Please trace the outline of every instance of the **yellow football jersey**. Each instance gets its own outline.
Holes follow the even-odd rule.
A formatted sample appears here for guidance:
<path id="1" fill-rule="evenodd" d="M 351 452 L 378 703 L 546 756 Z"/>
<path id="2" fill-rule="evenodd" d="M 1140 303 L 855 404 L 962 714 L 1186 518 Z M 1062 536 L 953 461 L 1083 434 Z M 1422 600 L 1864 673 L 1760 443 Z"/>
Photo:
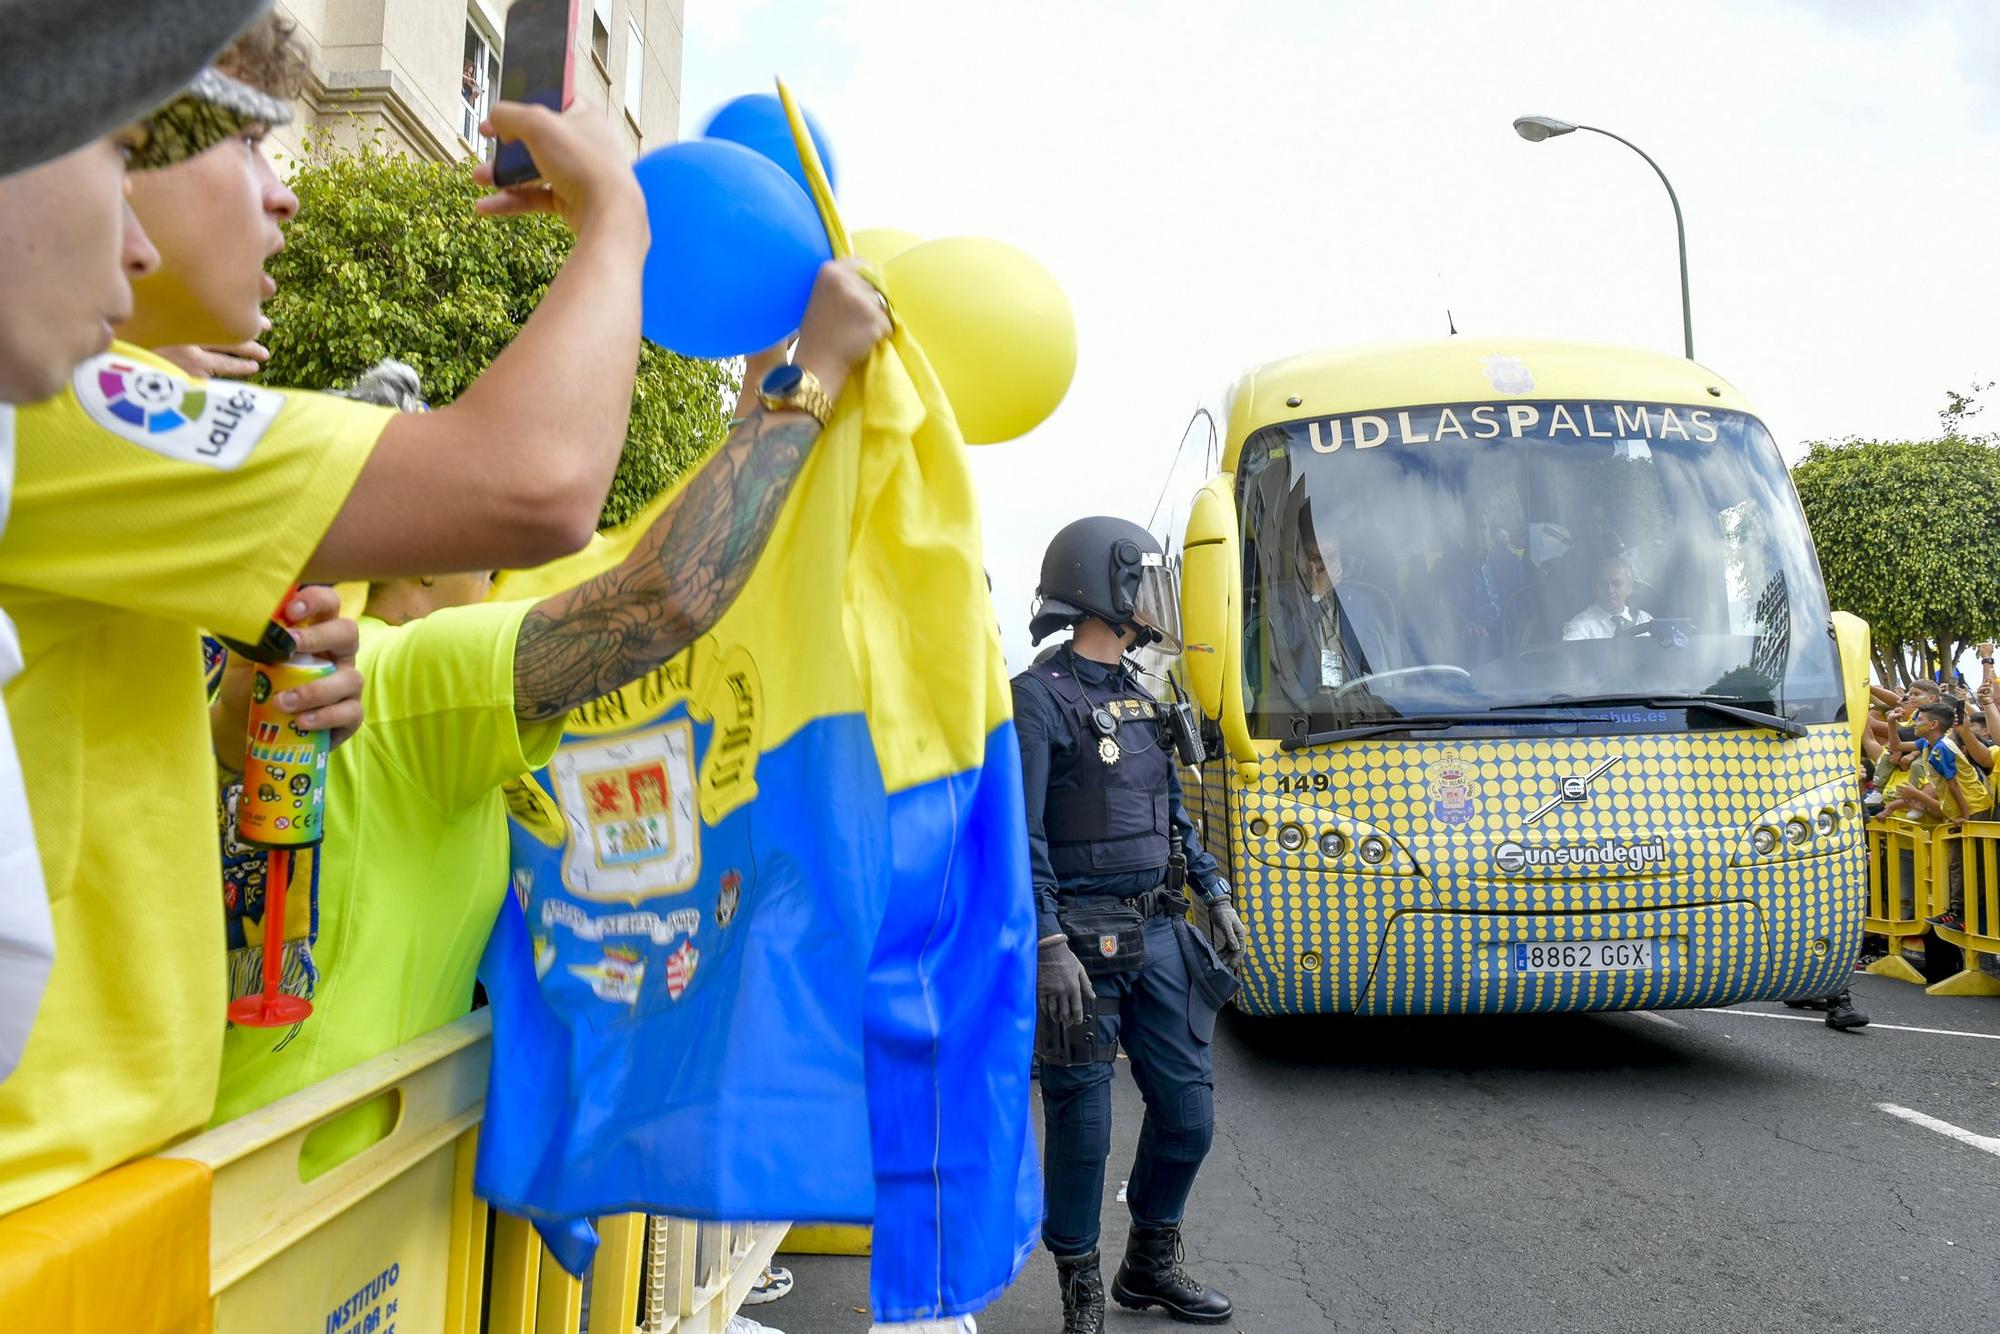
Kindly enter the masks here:
<path id="1" fill-rule="evenodd" d="M 0 544 L 0 605 L 19 629 L 25 668 L 6 690 L 55 923 L 56 962 L 20 1067 L 0 1088 L 0 1215 L 203 1126 L 213 1103 L 221 1052 L 225 979 L 212 761 L 197 625 L 253 641 L 324 536 L 393 412 L 331 396 L 189 379 L 165 361 L 120 344 L 77 368 L 68 392 L 18 412 L 15 504 Z"/>

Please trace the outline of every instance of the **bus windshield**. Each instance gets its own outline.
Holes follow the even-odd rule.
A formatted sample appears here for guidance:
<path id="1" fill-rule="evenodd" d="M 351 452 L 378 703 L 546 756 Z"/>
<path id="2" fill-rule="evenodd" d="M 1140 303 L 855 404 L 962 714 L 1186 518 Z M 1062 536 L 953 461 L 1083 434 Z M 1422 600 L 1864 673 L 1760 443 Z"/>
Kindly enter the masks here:
<path id="1" fill-rule="evenodd" d="M 1281 740 L 1401 717 L 1457 717 L 1495 710 L 1576 708 L 1579 730 L 1671 730 L 1682 723 L 1667 700 L 1703 699 L 1780 715 L 1802 725 L 1836 720 L 1843 696 L 1824 592 L 1803 517 L 1773 441 L 1756 418 L 1737 412 L 1638 401 L 1513 401 L 1443 405 L 1299 420 L 1260 428 L 1243 445 L 1237 480 L 1243 539 L 1245 700 L 1253 734 Z M 1744 725 L 1688 712 L 1686 726 Z"/>

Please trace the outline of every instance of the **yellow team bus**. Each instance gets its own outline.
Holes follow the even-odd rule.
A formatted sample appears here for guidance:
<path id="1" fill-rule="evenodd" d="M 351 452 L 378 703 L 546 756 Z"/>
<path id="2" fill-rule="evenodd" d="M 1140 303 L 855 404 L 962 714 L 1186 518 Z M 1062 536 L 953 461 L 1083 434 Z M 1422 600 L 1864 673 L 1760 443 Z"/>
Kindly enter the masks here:
<path id="1" fill-rule="evenodd" d="M 1457 1014 L 1704 1006 L 1835 992 L 1854 963 L 1865 907 L 1865 844 L 1855 759 L 1866 712 L 1867 626 L 1830 610 L 1805 520 L 1774 441 L 1739 393 L 1696 362 L 1650 353 L 1568 343 L 1465 339 L 1305 355 L 1254 369 L 1190 423 L 1150 526 L 1180 570 L 1184 652 L 1176 671 L 1210 725 L 1211 757 L 1183 775 L 1190 813 L 1229 875 L 1251 937 L 1238 1006 L 1251 1013 Z"/>

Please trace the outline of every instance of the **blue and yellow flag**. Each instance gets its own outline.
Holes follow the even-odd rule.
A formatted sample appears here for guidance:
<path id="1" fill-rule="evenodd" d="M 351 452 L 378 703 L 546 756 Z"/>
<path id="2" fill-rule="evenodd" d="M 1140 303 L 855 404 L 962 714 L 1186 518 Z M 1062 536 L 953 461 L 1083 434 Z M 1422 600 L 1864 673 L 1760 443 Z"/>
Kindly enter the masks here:
<path id="1" fill-rule="evenodd" d="M 700 1219 L 872 1222 L 874 1313 L 885 1321 L 960 1314 L 981 1309 L 1017 1276 L 1038 1235 L 1042 1199 L 1028 1112 L 1035 930 L 1010 695 L 982 568 L 976 504 L 956 425 L 923 353 L 900 328 L 854 376 L 740 597 L 707 637 L 648 677 L 575 712 L 556 758 L 513 791 L 513 888 L 480 970 L 494 1009 L 494 1053 L 477 1186 L 494 1204 L 536 1219 L 557 1258 L 578 1273 L 590 1255 L 587 1219 L 635 1209 Z M 617 563 L 670 498 L 570 561 L 507 580 L 498 595 L 518 599 L 568 587 Z"/>

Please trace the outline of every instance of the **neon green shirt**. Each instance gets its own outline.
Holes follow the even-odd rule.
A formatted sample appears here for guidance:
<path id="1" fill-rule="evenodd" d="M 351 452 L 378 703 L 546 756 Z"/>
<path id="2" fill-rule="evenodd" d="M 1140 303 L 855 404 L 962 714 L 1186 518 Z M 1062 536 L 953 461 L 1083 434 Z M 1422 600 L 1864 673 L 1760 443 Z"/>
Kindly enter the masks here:
<path id="1" fill-rule="evenodd" d="M 312 1014 L 287 1043 L 287 1031 L 232 1027 L 227 1033 L 215 1122 L 231 1119 L 383 1052 L 469 1012 L 476 967 L 508 884 L 508 833 L 501 784 L 547 763 L 560 741 L 563 718 L 523 725 L 515 717 L 514 656 L 517 631 L 532 601 L 452 607 L 398 627 L 364 616 L 357 664 L 364 677 L 365 726 L 331 758 L 321 872 L 317 960 L 321 976 Z M 386 1130 L 385 1118 L 360 1115 L 309 1142 L 303 1170 L 308 1176 L 349 1156 Z"/>

